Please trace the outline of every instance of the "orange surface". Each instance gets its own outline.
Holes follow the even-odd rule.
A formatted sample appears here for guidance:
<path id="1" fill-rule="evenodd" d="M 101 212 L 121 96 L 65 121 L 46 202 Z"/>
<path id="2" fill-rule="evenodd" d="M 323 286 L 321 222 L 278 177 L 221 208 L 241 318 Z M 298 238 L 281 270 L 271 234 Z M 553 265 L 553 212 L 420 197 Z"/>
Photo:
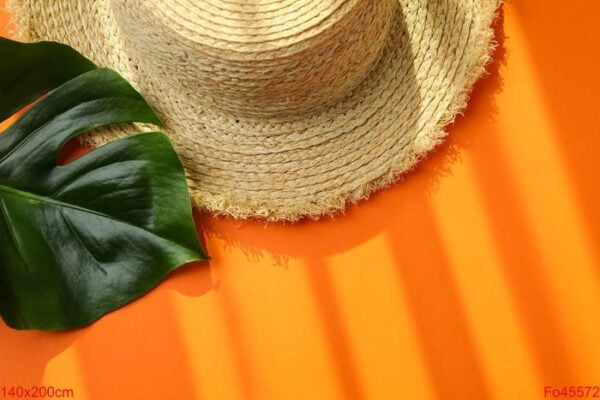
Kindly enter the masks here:
<path id="1" fill-rule="evenodd" d="M 555 2 L 530 0 L 508 2 L 497 28 L 500 45 L 489 75 L 476 86 L 468 111 L 451 126 L 449 139 L 400 184 L 380 193 L 337 218 L 282 225 L 235 221 L 198 215 L 213 262 L 185 267 L 148 295 L 83 330 L 65 333 L 16 332 L 0 325 L 0 386 L 41 384 L 74 389 L 77 399 L 277 399 L 362 399 L 517 400 L 544 399 L 544 385 L 600 385 L 600 116 L 600 1 Z"/>

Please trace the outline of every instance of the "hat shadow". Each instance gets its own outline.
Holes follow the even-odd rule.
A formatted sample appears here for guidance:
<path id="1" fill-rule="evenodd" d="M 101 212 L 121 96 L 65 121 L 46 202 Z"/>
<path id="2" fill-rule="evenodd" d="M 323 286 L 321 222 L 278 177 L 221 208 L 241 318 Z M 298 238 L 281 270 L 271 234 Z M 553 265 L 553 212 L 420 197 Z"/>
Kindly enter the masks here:
<path id="1" fill-rule="evenodd" d="M 453 173 L 453 166 L 461 162 L 462 155 L 478 141 L 478 136 L 487 134 L 478 126 L 489 126 L 497 113 L 495 97 L 504 87 L 499 71 L 505 60 L 503 13 L 502 7 L 494 24 L 496 48 L 486 74 L 474 85 L 467 108 L 446 128 L 449 137 L 410 171 L 400 176 L 394 184 L 373 194 L 369 199 L 349 206 L 343 214 L 323 217 L 318 220 L 305 219 L 295 223 L 278 223 L 255 219 L 237 220 L 226 217 L 217 217 L 196 210 L 195 218 L 209 241 L 221 241 L 218 245 L 240 250 L 251 260 L 267 258 L 284 267 L 289 259 L 301 259 L 311 293 L 317 306 L 315 312 L 322 326 L 324 338 L 333 363 L 333 373 L 340 385 L 344 398 L 366 398 L 359 367 L 354 359 L 352 346 L 334 285 L 328 258 L 355 248 L 379 235 L 383 235 L 391 247 L 394 274 L 400 288 L 404 291 L 408 308 L 415 325 L 417 339 L 434 391 L 439 398 L 476 398 L 484 400 L 492 397 L 460 297 L 460 290 L 455 283 L 431 206 L 431 197 L 442 180 Z M 411 90 L 418 90 L 412 74 Z M 421 104 L 412 104 L 417 110 Z M 367 269 L 376 265 L 363 265 Z M 413 97 L 417 103 L 421 98 Z M 244 332 L 236 332 L 237 337 Z"/>
<path id="2" fill-rule="evenodd" d="M 171 304 L 165 304 L 165 299 L 172 290 L 187 296 L 200 296 L 214 288 L 209 266 L 206 262 L 193 262 L 181 266 L 171 273 L 158 287 L 142 296 L 143 302 L 133 301 L 106 315 L 89 325 L 81 328 L 62 331 L 17 330 L 10 328 L 0 320 L 0 350 L 2 357 L 0 364 L 0 383 L 8 387 L 22 386 L 28 388 L 42 383 L 46 367 L 49 361 L 76 345 L 77 361 L 85 370 L 87 363 L 86 358 L 97 350 L 97 346 L 90 346 L 106 340 L 113 343 L 101 349 L 101 354 L 111 360 L 119 359 L 124 351 L 123 345 L 128 343 L 128 349 L 140 342 L 140 334 L 147 340 L 157 342 L 164 340 L 171 343 L 168 355 L 160 354 L 146 368 L 156 367 L 174 359 L 181 362 L 181 369 L 185 368 L 184 351 L 181 347 L 180 336 L 177 325 L 172 322 L 174 317 Z M 80 146 L 75 138 L 64 146 L 58 158 L 59 163 L 68 163 L 92 149 Z M 84 374 L 85 384 L 91 387 L 102 387 L 102 383 L 94 378 L 95 374 Z M 154 328 L 144 332 L 137 332 L 131 321 L 137 319 Z M 185 390 L 189 390 L 191 380 L 184 376 L 186 371 L 181 370 L 178 377 Z M 126 375 L 128 370 L 124 369 L 119 371 Z M 124 332 L 118 336 L 114 332 Z M 143 372 L 144 368 L 138 368 Z"/>
<path id="3" fill-rule="evenodd" d="M 388 187 L 374 193 L 367 199 L 349 205 L 344 212 L 315 219 L 305 218 L 294 223 L 278 222 L 269 222 L 259 219 L 240 220 L 224 216 L 216 216 L 195 209 L 195 218 L 208 240 L 215 238 L 243 251 L 251 258 L 270 256 L 283 264 L 288 257 L 310 258 L 330 256 L 346 251 L 363 243 L 403 221 L 396 218 L 403 206 L 429 198 L 443 178 L 452 174 L 453 165 L 460 162 L 461 154 L 471 146 L 478 134 L 486 134 L 473 129 L 463 129 L 463 125 L 492 120 L 496 113 L 495 95 L 502 90 L 502 80 L 498 69 L 505 61 L 503 12 L 501 8 L 494 25 L 496 48 L 487 69 L 487 73 L 473 87 L 468 105 L 446 129 L 448 135 L 441 145 L 430 152 L 411 170 L 402 174 Z M 419 92 L 413 74 L 410 80 L 410 90 Z M 420 96 L 413 96 L 413 102 L 420 102 Z M 418 110 L 420 104 L 412 104 Z"/>
<path id="4" fill-rule="evenodd" d="M 435 393 L 441 398 L 467 398 L 490 399 L 491 393 L 460 298 L 460 291 L 454 280 L 431 206 L 431 197 L 442 180 L 453 173 L 453 166 L 461 162 L 462 155 L 478 141 L 478 136 L 487 134 L 479 126 L 489 126 L 497 112 L 495 97 L 502 89 L 501 66 L 505 61 L 502 7 L 494 24 L 496 48 L 485 76 L 474 85 L 467 108 L 447 127 L 448 137 L 409 172 L 404 174 L 392 185 L 375 193 L 368 199 L 347 207 L 345 213 L 316 220 L 305 219 L 295 223 L 274 223 L 256 219 L 238 220 L 226 217 L 217 217 L 196 210 L 195 218 L 209 242 L 220 241 L 216 246 L 239 250 L 252 260 L 265 258 L 285 267 L 290 259 L 301 259 L 311 295 L 316 303 L 315 313 L 321 324 L 329 355 L 333 361 L 332 367 L 345 399 L 366 398 L 359 367 L 354 357 L 352 344 L 343 317 L 344 311 L 338 301 L 328 258 L 355 248 L 381 234 L 390 246 L 394 274 L 398 285 L 406 295 L 407 306 L 415 325 L 417 340 Z M 244 333 L 232 325 L 235 337 L 242 337 Z M 411 90 L 418 90 L 412 74 Z M 377 266 L 365 264 L 365 270 Z M 239 355 L 241 366 L 245 356 Z M 412 104 L 418 110 L 420 104 Z"/>
<path id="5" fill-rule="evenodd" d="M 422 201 L 435 191 L 440 179 L 452 173 L 452 166 L 460 160 L 460 154 L 472 144 L 475 131 L 461 129 L 465 119 L 460 115 L 455 122 L 448 127 L 449 135 L 445 142 L 429 154 L 411 171 L 399 178 L 398 182 L 355 205 L 350 205 L 344 214 L 313 220 L 306 219 L 293 224 L 269 223 L 259 220 L 236 220 L 224 217 L 217 217 L 195 210 L 196 222 L 208 241 L 218 239 L 247 253 L 249 257 L 272 257 L 284 263 L 287 257 L 296 257 L 314 260 L 350 250 L 398 224 L 410 225 L 413 221 L 403 212 L 409 204 Z M 85 335 L 85 330 L 59 332 L 15 331 L 0 323 L 0 340 L 3 360 L 0 364 L 0 377 L 3 383 L 14 385 L 28 385 L 41 382 L 47 363 Z M 499 67 L 504 59 L 502 20 L 501 16 L 495 25 L 498 46 L 493 61 L 488 68 L 488 75 L 477 83 L 473 91 L 469 105 L 465 112 L 468 119 L 492 119 L 495 113 L 494 95 L 502 88 Z M 214 285 L 210 276 L 210 263 L 195 263 L 183 267 L 174 273 L 159 287 L 158 291 L 171 290 L 192 297 L 200 296 L 213 289 Z M 349 398 L 355 398 L 362 388 L 347 383 L 345 391 Z M 339 366 L 346 381 L 350 382 L 354 376 L 351 366 Z M 103 324 L 92 334 L 109 333 L 110 324 Z M 417 90 L 413 75 L 411 90 Z M 167 331 L 175 328 L 162 325 Z M 156 336 L 166 334 L 157 331 Z M 335 309 L 330 312 L 334 317 Z M 164 315 L 169 313 L 165 308 Z M 315 262 L 315 268 L 320 266 Z"/>

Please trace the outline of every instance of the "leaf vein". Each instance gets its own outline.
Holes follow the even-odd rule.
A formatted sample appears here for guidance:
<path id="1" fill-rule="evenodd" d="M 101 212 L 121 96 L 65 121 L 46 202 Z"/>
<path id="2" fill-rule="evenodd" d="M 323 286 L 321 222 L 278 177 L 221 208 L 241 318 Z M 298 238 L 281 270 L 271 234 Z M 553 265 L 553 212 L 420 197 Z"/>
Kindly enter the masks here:
<path id="1" fill-rule="evenodd" d="M 109 276 L 108 272 L 101 264 L 88 247 L 83 241 L 80 234 L 75 228 L 69 219 L 68 219 L 63 210 L 60 211 L 61 216 L 65 222 L 69 230 L 75 238 L 85 250 L 89 255 L 92 259 L 97 267 L 97 268 L 101 270 L 105 276 Z"/>
<path id="2" fill-rule="evenodd" d="M 4 155 L 0 159 L 0 166 L 24 145 L 30 141 L 33 138 L 42 130 L 55 121 L 61 117 L 74 109 L 87 104 L 102 100 L 114 99 L 119 97 L 109 96 L 97 98 L 78 104 L 74 107 L 68 109 L 59 114 L 55 115 L 52 117 L 42 125 L 31 132 L 27 134 L 27 136 L 23 138 L 10 150 Z M 104 124 L 100 126 L 93 126 L 88 129 L 93 129 L 110 124 Z"/>
<path id="3" fill-rule="evenodd" d="M 49 204 L 54 206 L 67 208 L 86 213 L 91 214 L 117 222 L 146 232 L 156 237 L 158 237 L 169 242 L 185 248 L 197 254 L 197 250 L 186 246 L 183 246 L 170 239 L 160 236 L 156 233 L 149 230 L 143 227 L 135 225 L 123 220 L 101 212 L 91 209 L 89 209 L 75 205 L 66 203 L 43 196 L 35 195 L 34 199 L 42 203 Z M 0 192 L 4 192 L 15 196 L 26 197 L 26 193 L 0 184 Z"/>
<path id="4" fill-rule="evenodd" d="M 80 181 L 87 176 L 92 173 L 113 167 L 116 165 L 119 165 L 133 163 L 142 162 L 142 160 L 125 160 L 127 161 L 122 161 L 111 163 L 95 169 L 91 169 L 80 175 L 77 178 L 66 183 L 57 189 L 53 194 L 48 197 L 55 198 L 63 193 L 64 191 Z"/>
<path id="5" fill-rule="evenodd" d="M 4 198 L 0 195 L 0 210 L 2 213 L 7 224 L 8 231 L 11 238 L 17 251 L 25 266 L 28 273 L 32 276 L 34 275 L 33 270 L 30 265 L 29 262 L 24 255 L 22 244 L 19 239 L 18 234 L 14 230 L 12 226 L 13 224 L 11 216 L 9 211 L 6 205 Z"/>

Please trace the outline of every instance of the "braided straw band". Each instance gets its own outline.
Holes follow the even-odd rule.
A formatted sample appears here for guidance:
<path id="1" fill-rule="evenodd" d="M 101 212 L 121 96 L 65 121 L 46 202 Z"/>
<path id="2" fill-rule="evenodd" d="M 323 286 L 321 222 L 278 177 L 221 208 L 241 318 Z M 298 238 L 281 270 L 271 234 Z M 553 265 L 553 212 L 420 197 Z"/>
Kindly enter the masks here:
<path id="1" fill-rule="evenodd" d="M 164 121 L 184 163 L 195 205 L 213 212 L 238 217 L 258 216 L 273 220 L 294 220 L 304 216 L 315 217 L 343 209 L 348 202 L 354 202 L 393 182 L 398 175 L 408 170 L 445 136 L 444 128 L 466 104 L 468 91 L 483 72 L 493 46 L 491 25 L 501 0 L 203 0 L 13 0 L 8 3 L 23 40 L 57 40 L 73 46 L 100 65 L 117 69 L 145 95 Z M 99 145 L 127 134 L 132 128 L 118 127 L 97 132 L 91 139 Z"/>

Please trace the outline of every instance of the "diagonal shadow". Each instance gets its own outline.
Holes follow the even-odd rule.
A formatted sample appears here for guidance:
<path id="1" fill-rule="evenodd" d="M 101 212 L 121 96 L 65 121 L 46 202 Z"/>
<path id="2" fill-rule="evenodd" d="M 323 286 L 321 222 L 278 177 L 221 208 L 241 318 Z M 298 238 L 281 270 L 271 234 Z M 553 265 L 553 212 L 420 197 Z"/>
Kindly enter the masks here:
<path id="1" fill-rule="evenodd" d="M 239 221 L 200 214 L 197 219 L 207 232 L 251 253 L 305 258 L 310 260 L 307 266 L 308 281 L 316 302 L 339 382 L 345 399 L 365 398 L 360 380 L 332 286 L 331 278 L 321 260 L 327 256 L 348 250 L 383 232 L 388 232 L 394 253 L 399 281 L 407 295 L 407 299 L 417 328 L 417 333 L 437 396 L 441 398 L 477 398 L 483 400 L 491 398 L 456 285 L 451 276 L 428 199 L 439 178 L 451 172 L 451 167 L 464 149 L 470 147 L 475 132 L 453 130 L 449 138 L 410 173 L 404 176 L 402 185 L 393 186 L 372 196 L 370 200 L 348 208 L 345 216 L 327 217 L 318 221 L 306 220 L 291 225 L 281 224 L 266 224 L 260 220 Z M 498 72 L 499 62 L 489 67 L 490 75 L 476 87 L 472 95 L 470 108 L 477 108 L 479 116 L 468 113 L 469 118 L 488 121 L 495 108 L 492 96 L 502 88 Z M 502 18 L 495 25 L 499 47 L 503 46 Z"/>
<path id="2" fill-rule="evenodd" d="M 544 275 L 544 266 L 539 256 L 542 252 L 533 240 L 534 235 L 530 227 L 522 206 L 516 196 L 518 191 L 512 178 L 505 167 L 508 163 L 502 151 L 501 143 L 498 137 L 500 133 L 493 131 L 481 140 L 477 150 L 470 153 L 478 167 L 474 168 L 477 182 L 482 194 L 495 246 L 501 261 L 502 271 L 507 278 L 521 326 L 524 330 L 529 346 L 533 353 L 535 361 L 545 383 L 555 385 L 567 384 L 576 381 L 572 361 L 569 356 L 561 323 L 557 317 L 555 303 Z"/>
<path id="3" fill-rule="evenodd" d="M 478 187 L 483 198 L 482 203 L 486 210 L 487 219 L 501 263 L 502 271 L 506 277 L 521 325 L 524 330 L 529 347 L 533 353 L 535 362 L 545 382 L 555 385 L 566 384 L 575 380 L 573 363 L 568 353 L 561 324 L 554 312 L 556 308 L 544 276 L 543 267 L 539 255 L 541 251 L 532 240 L 535 236 L 530 228 L 527 218 L 517 196 L 518 192 L 514 178 L 506 167 L 509 163 L 500 140 L 501 131 L 490 125 L 488 133 L 478 137 L 477 145 L 471 149 L 470 155 L 475 165 L 474 172 Z M 461 118 L 451 128 L 475 133 L 482 129 L 480 125 L 467 118 Z M 506 63 L 506 53 L 504 48 L 500 47 L 496 54 L 495 61 L 498 65 Z M 497 37 L 504 38 L 503 26 L 504 13 L 502 9 L 497 26 Z"/>
<path id="4" fill-rule="evenodd" d="M 453 135 L 412 172 L 404 177 L 404 183 L 372 196 L 371 200 L 349 208 L 345 216 L 326 218 L 320 221 L 305 221 L 292 225 L 270 224 L 266 229 L 261 221 L 237 221 L 200 215 L 198 222 L 212 234 L 242 247 L 289 256 L 309 257 L 315 259 L 348 250 L 385 231 L 390 232 L 391 240 L 404 242 L 393 229 L 405 215 L 401 210 L 418 201 L 426 207 L 428 195 L 439 178 L 448 173 L 461 150 L 469 145 L 470 137 L 463 135 Z M 85 381 L 100 398 L 118 398 L 114 392 L 102 387 L 102 377 L 111 380 L 103 368 L 127 380 L 135 381 L 147 376 L 154 376 L 174 359 L 182 364 L 167 375 L 167 384 L 185 386 L 184 394 L 193 396 L 187 367 L 189 363 L 182 349 L 176 348 L 170 353 L 166 352 L 171 343 L 182 343 L 176 328 L 164 328 L 177 326 L 171 305 L 161 308 L 160 304 L 168 301 L 147 300 L 144 305 L 152 304 L 152 312 L 138 310 L 139 316 L 132 312 L 107 319 L 91 329 L 82 341 L 80 352 Z M 441 295 L 431 290 L 421 293 L 418 289 L 427 289 L 424 271 L 408 271 L 405 267 L 411 260 L 404 259 L 413 253 L 407 248 L 397 258 L 399 277 L 413 295 L 413 305 L 416 320 L 421 329 L 421 340 L 431 362 L 430 368 L 439 388 L 454 388 L 453 376 L 465 377 L 470 374 L 476 382 L 468 384 L 481 400 L 488 398 L 488 391 L 480 372 L 476 356 L 465 326 L 465 319 L 449 276 L 444 274 L 443 253 L 431 252 L 433 272 L 440 272 L 436 287 L 443 289 Z M 350 350 L 339 322 L 339 315 L 334 302 L 322 296 L 316 300 L 323 303 L 323 316 L 332 344 L 340 379 L 344 382 L 346 396 L 360 396 L 362 389 L 355 383 L 356 369 L 351 363 Z M 200 295 L 202 290 L 196 291 L 189 282 L 183 283 L 183 276 L 195 276 L 196 281 L 205 282 L 201 272 L 188 272 L 176 276 L 152 294 L 153 299 L 163 296 L 166 289 L 182 290 L 192 295 Z M 325 293 L 331 279 L 318 269 L 319 263 L 315 262 L 310 279 L 315 293 Z M 455 358 L 463 356 L 459 351 L 465 351 L 465 359 L 459 362 L 459 372 L 454 376 L 448 363 L 436 364 L 436 359 L 441 353 Z M 494 92 L 488 88 L 474 92 L 472 101 L 489 105 Z M 437 304 L 440 310 L 448 310 L 448 320 L 441 317 L 428 322 L 428 311 L 431 304 Z M 417 241 L 435 237 L 435 226 L 426 225 L 425 236 L 412 238 Z M 151 356 L 143 352 L 154 343 L 163 351 Z M 446 329 L 447 335 L 435 334 L 428 331 L 432 322 L 434 327 Z M 452 348 L 444 353 L 443 344 L 446 339 L 453 340 Z M 422 208 L 416 214 L 427 220 L 430 210 Z M 133 331 L 110 340 L 113 334 L 121 331 Z M 129 365 L 138 365 L 141 371 L 126 371 Z M 140 393 L 131 393 L 129 398 L 139 398 Z M 143 322 L 144 332 L 135 332 Z M 453 393 L 464 394 L 456 387 Z M 51 349 L 61 352 L 60 346 Z M 496 73 L 490 79 L 499 79 Z M 122 360 L 115 366 L 114 360 Z"/>
<path id="5" fill-rule="evenodd" d="M 236 221 L 225 218 L 217 218 L 202 214 L 197 217 L 207 232 L 247 251 L 262 254 L 307 258 L 311 260 L 307 270 L 313 294 L 319 306 L 318 314 L 323 322 L 337 373 L 345 398 L 361 398 L 362 391 L 345 332 L 331 287 L 331 279 L 319 259 L 330 255 L 349 250 L 382 232 L 387 232 L 396 260 L 398 279 L 404 290 L 417 328 L 417 334 L 437 396 L 441 398 L 491 398 L 456 285 L 451 275 L 428 199 L 440 178 L 451 173 L 452 164 L 458 160 L 461 152 L 469 147 L 479 133 L 454 127 L 446 142 L 433 152 L 410 173 L 404 176 L 402 184 L 393 186 L 372 196 L 370 200 L 349 208 L 344 216 L 326 217 L 318 221 L 306 220 L 291 225 L 281 224 L 266 224 L 261 221 Z M 476 122 L 489 121 L 496 109 L 493 97 L 501 88 L 501 81 L 498 71 L 501 59 L 488 68 L 489 76 L 476 85 L 466 114 Z M 504 37 L 501 16 L 494 25 L 499 49 L 496 56 L 502 58 Z"/>
<path id="6" fill-rule="evenodd" d="M 197 399 L 200 384 L 197 377 L 192 375 L 191 360 L 186 348 L 170 291 L 177 280 L 186 280 L 201 271 L 209 276 L 209 269 L 196 266 L 185 267 L 168 282 L 145 297 L 144 302 L 138 302 L 127 310 L 118 310 L 85 330 L 85 334 L 77 344 L 79 366 L 85 386 L 93 399 L 139 399 L 168 398 Z"/>
<path id="7" fill-rule="evenodd" d="M 251 363 L 251 359 L 247 349 L 248 342 L 243 330 L 240 316 L 236 305 L 231 296 L 226 293 L 219 293 L 220 305 L 220 309 L 228 329 L 228 343 L 231 347 L 235 363 L 233 367 L 240 383 L 240 388 L 244 396 L 244 399 L 251 400 L 257 399 L 255 383 L 255 375 L 252 370 Z"/>
<path id="8" fill-rule="evenodd" d="M 600 27 L 597 16 L 600 12 L 600 3 L 592 1 L 575 2 L 568 7 L 561 7 L 560 4 L 537 1 L 515 2 L 510 7 L 528 44 L 527 52 L 530 57 L 543 93 L 543 98 L 549 110 L 548 116 L 556 128 L 553 132 L 569 179 L 573 184 L 576 199 L 584 217 L 584 222 L 597 259 L 600 259 L 600 192 L 597 149 L 600 145 L 600 115 L 598 111 L 600 104 L 598 96 L 600 89 L 600 81 L 597 77 L 600 66 L 600 57 L 597 50 L 600 39 Z"/>
<path id="9" fill-rule="evenodd" d="M 365 389 L 362 387 L 355 360 L 352 353 L 347 331 L 341 318 L 340 306 L 337 301 L 332 277 L 326 264 L 320 259 L 311 259 L 306 262 L 306 271 L 310 287 L 317 306 L 317 312 L 322 326 L 323 334 L 328 345 L 328 349 L 332 358 L 337 379 L 344 399 L 366 399 Z"/>
<path id="10" fill-rule="evenodd" d="M 417 337 L 437 399 L 491 399 L 490 390 L 482 371 L 482 366 L 460 296 L 459 290 L 451 272 L 450 264 L 436 225 L 435 216 L 427 198 L 413 195 L 410 202 L 403 204 L 396 218 L 396 225 L 388 230 L 388 239 L 394 256 L 398 281 L 406 297 L 407 304 L 415 324 Z"/>

